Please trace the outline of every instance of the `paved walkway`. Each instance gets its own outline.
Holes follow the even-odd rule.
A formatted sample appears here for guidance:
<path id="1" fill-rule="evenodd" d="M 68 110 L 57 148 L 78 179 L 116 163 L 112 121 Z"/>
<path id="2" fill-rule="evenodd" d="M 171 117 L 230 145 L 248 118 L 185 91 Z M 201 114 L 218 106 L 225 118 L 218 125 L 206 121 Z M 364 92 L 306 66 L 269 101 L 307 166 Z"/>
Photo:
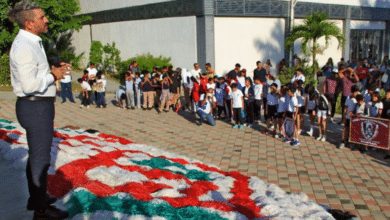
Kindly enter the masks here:
<path id="1" fill-rule="evenodd" d="M 178 115 L 172 112 L 157 115 L 156 111 L 130 110 L 119 109 L 110 103 L 114 98 L 113 94 L 108 94 L 107 100 L 110 105 L 105 109 L 79 109 L 80 100 L 76 99 L 77 104 L 67 103 L 61 104 L 57 99 L 55 126 L 60 127 L 71 125 L 87 129 L 92 128 L 107 133 L 124 137 L 136 142 L 150 145 L 218 166 L 225 171 L 237 170 L 246 175 L 257 176 L 263 180 L 278 185 L 285 190 L 293 193 L 302 191 L 315 201 L 337 209 L 348 210 L 364 219 L 390 219 L 390 162 L 383 160 L 384 151 L 371 151 L 368 155 L 364 155 L 359 152 L 352 152 L 348 149 L 339 150 L 335 146 L 341 138 L 342 127 L 334 124 L 329 125 L 329 142 L 321 142 L 307 136 L 301 136 L 301 146 L 294 147 L 270 136 L 263 135 L 264 125 L 259 125 L 243 130 L 232 129 L 230 124 L 219 120 L 214 128 L 205 124 L 199 128 L 194 122 L 196 118 L 192 114 L 185 112 Z M 15 121 L 15 101 L 11 94 L 0 93 L 0 98 L 7 97 L 0 101 L 0 117 Z"/>

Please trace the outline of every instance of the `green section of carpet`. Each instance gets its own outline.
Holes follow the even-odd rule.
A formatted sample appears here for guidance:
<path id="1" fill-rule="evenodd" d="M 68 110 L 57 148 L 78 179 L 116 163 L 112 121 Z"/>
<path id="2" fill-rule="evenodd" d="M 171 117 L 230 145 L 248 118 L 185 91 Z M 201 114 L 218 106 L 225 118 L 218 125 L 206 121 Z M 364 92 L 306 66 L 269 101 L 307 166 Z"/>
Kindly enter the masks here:
<path id="1" fill-rule="evenodd" d="M 69 207 L 67 211 L 70 213 L 69 220 L 78 214 L 86 214 L 95 213 L 99 211 L 111 211 L 131 215 L 142 215 L 147 217 L 158 216 L 163 217 L 169 220 L 190 220 L 194 219 L 211 220 L 227 220 L 226 218 L 222 218 L 218 213 L 212 213 L 198 207 L 173 208 L 169 203 L 156 203 L 141 201 L 137 200 L 130 196 L 121 199 L 119 196 L 115 196 L 104 198 L 99 198 L 85 190 L 80 190 L 76 192 L 74 191 L 71 197 L 65 205 Z"/>
<path id="2" fill-rule="evenodd" d="M 190 170 L 188 169 L 184 166 L 179 163 L 175 163 L 171 162 L 170 161 L 163 158 L 153 158 L 149 160 L 139 161 L 130 160 L 134 163 L 138 165 L 150 166 L 154 169 L 159 169 L 168 171 L 173 172 L 173 173 L 182 175 L 192 180 L 199 180 L 208 181 L 210 180 L 209 175 L 209 173 L 201 172 L 203 171 L 194 170 Z M 177 167 L 183 170 L 187 171 L 187 173 L 179 172 L 181 171 L 170 171 L 172 170 L 165 168 L 171 166 Z"/>

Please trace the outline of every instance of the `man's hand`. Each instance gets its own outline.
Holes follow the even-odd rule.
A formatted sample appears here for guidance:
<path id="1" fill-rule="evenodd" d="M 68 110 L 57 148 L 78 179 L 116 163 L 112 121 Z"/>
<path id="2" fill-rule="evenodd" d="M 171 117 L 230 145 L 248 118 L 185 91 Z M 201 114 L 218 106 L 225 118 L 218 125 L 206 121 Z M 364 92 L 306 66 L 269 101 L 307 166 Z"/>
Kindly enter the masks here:
<path id="1" fill-rule="evenodd" d="M 58 67 L 58 68 L 54 66 L 51 67 L 51 72 L 57 79 L 58 80 L 63 79 L 64 77 L 64 75 L 68 75 L 67 71 L 68 73 L 70 70 L 71 69 L 67 67 L 71 67 L 71 64 L 64 63 L 60 63 L 61 67 Z"/>

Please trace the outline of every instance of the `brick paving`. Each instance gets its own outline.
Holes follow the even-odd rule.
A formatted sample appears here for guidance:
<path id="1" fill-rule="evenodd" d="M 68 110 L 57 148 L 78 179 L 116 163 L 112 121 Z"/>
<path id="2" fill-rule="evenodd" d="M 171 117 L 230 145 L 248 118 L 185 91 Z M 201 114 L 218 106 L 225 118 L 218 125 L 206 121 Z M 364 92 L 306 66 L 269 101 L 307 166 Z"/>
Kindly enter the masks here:
<path id="1" fill-rule="evenodd" d="M 114 98 L 113 94 L 108 94 L 107 99 L 109 106 L 105 109 L 96 109 L 94 105 L 89 109 L 79 109 L 79 99 L 76 104 L 68 103 L 61 104 L 57 98 L 55 123 L 56 127 L 74 126 L 86 129 L 90 128 L 127 138 L 135 142 L 151 145 L 164 150 L 200 160 L 206 163 L 215 165 L 226 171 L 237 170 L 243 174 L 251 176 L 257 176 L 267 182 L 279 185 L 284 190 L 292 193 L 303 192 L 318 203 L 324 204 L 336 209 L 348 210 L 362 219 L 390 219 L 390 162 L 382 159 L 386 152 L 379 150 L 370 152 L 366 155 L 346 149 L 340 150 L 335 147 L 341 138 L 342 127 L 334 124 L 329 125 L 328 142 L 321 142 L 305 135 L 300 137 L 301 145 L 294 147 L 270 136 L 261 133 L 264 129 L 264 124 L 256 125 L 252 128 L 246 128 L 242 131 L 233 128 L 226 122 L 217 120 L 217 126 L 212 127 L 204 123 L 201 128 L 194 124 L 196 117 L 186 111 L 178 115 L 172 112 L 159 114 L 155 111 L 127 110 L 116 108 L 111 102 Z M 12 93 L 0 93 L 0 117 L 16 121 L 15 108 L 15 99 L 11 97 Z"/>

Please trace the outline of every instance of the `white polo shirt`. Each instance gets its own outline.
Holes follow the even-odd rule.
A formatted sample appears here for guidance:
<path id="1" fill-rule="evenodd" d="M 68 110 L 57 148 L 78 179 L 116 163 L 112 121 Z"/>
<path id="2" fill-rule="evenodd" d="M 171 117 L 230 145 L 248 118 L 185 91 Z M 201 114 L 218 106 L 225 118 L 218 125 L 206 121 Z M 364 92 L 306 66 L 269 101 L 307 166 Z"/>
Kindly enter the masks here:
<path id="1" fill-rule="evenodd" d="M 56 93 L 56 87 L 54 83 L 54 78 L 50 72 L 50 68 L 42 43 L 42 39 L 38 36 L 24 30 L 20 29 L 12 44 L 10 52 L 10 61 L 11 83 L 13 87 L 13 91 L 16 96 L 21 97 L 32 95 L 36 96 L 51 97 L 55 97 Z"/>

